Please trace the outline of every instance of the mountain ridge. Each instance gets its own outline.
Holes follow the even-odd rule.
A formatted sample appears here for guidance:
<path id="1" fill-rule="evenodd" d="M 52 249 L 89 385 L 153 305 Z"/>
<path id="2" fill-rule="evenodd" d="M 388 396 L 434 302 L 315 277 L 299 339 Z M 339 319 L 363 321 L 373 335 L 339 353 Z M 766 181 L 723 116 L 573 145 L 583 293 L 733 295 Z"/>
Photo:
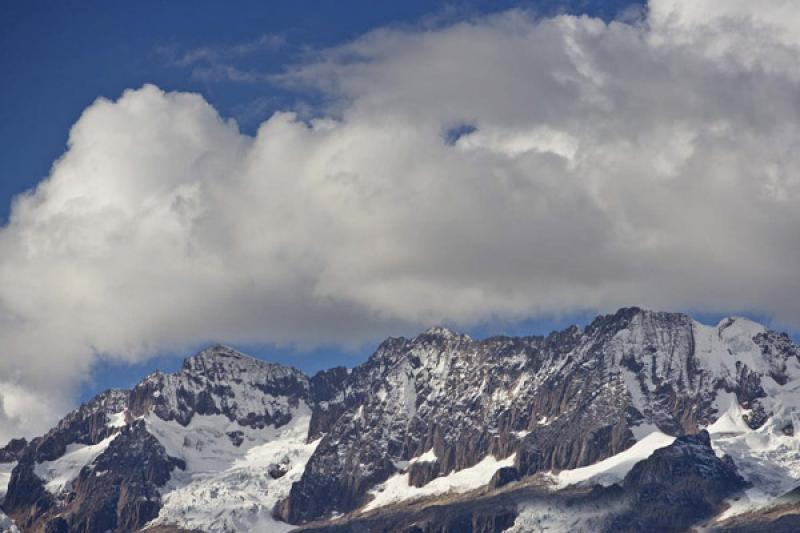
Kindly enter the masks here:
<path id="1" fill-rule="evenodd" d="M 129 390 L 107 390 L 73 411 L 46 435 L 5 450 L 5 464 L 13 465 L 2 509 L 24 530 L 132 530 L 173 525 L 217 531 L 243 524 L 281 532 L 301 523 L 325 521 L 341 515 L 358 517 L 372 500 L 402 507 L 409 498 L 440 498 L 439 486 L 462 492 L 488 486 L 495 489 L 563 470 L 571 471 L 618 456 L 654 432 L 681 438 L 713 426 L 728 431 L 712 435 L 715 449 L 729 454 L 747 476 L 755 473 L 760 455 L 778 456 L 778 467 L 767 489 L 772 495 L 800 477 L 792 458 L 777 452 L 793 437 L 795 404 L 800 404 L 800 350 L 785 333 L 777 333 L 745 318 L 727 317 L 714 326 L 703 325 L 686 315 L 631 308 L 597 317 L 584 328 L 574 326 L 542 336 L 473 338 L 444 327 L 433 327 L 412 338 L 387 338 L 365 362 L 352 369 L 336 367 L 308 376 L 294 368 L 253 358 L 223 344 L 214 344 L 186 359 L 175 373 L 153 372 Z M 747 434 L 772 439 L 762 451 L 747 448 Z M 200 502 L 223 509 L 216 518 L 205 515 Z M 145 459 L 154 468 L 136 473 L 129 465 Z M 604 474 L 601 483 L 623 483 L 618 474 Z M 129 461 L 108 462 L 110 452 Z M 719 508 L 717 496 L 706 512 Z"/>

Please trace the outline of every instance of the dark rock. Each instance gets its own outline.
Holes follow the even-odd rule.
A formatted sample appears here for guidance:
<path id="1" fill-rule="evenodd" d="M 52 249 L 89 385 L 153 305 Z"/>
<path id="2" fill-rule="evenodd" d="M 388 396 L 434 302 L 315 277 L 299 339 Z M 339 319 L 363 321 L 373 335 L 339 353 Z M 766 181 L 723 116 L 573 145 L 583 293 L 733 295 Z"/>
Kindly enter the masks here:
<path id="1" fill-rule="evenodd" d="M 13 439 L 6 444 L 7 445 L 0 449 L 0 463 L 10 463 L 16 461 L 18 461 L 21 454 L 26 447 L 28 443 L 26 439 L 22 438 L 20 439 Z"/>
<path id="2" fill-rule="evenodd" d="M 227 432 L 229 433 L 225 434 L 228 436 L 234 446 L 239 447 L 244 440 L 244 432 L 236 430 L 238 431 Z"/>
<path id="3" fill-rule="evenodd" d="M 440 475 L 440 466 L 438 461 L 422 461 L 413 463 L 408 466 L 409 482 L 410 485 L 416 487 L 422 487 Z"/>
<path id="4" fill-rule="evenodd" d="M 287 499 L 275 505 L 274 515 L 297 525 L 358 508 L 368 500 L 370 490 L 406 466 L 411 486 L 424 486 L 435 478 L 477 464 L 491 454 L 500 460 L 516 453 L 515 466 L 498 470 L 485 490 L 515 494 L 526 483 L 508 484 L 537 472 L 582 467 L 623 451 L 634 443 L 634 429 L 641 424 L 652 424 L 667 433 L 685 436 L 633 468 L 623 487 L 578 495 L 580 505 L 609 498 L 617 504 L 629 498 L 635 505 L 616 519 L 620 531 L 647 528 L 680 529 L 717 510 L 723 497 L 743 485 L 730 459 L 717 460 L 703 433 L 686 438 L 717 418 L 718 393 L 734 393 L 740 405 L 749 411 L 747 425 L 758 428 L 773 415 L 763 382 L 766 375 L 780 384 L 792 379 L 787 362 L 800 358 L 800 351 L 785 334 L 737 327 L 728 332 L 752 331 L 762 357 L 752 369 L 738 359 L 735 342 L 717 360 L 736 367 L 723 373 L 705 361 L 697 346 L 708 346 L 709 331 L 698 327 L 688 316 L 629 308 L 597 318 L 586 328 L 571 327 L 547 336 L 472 338 L 443 328 L 433 328 L 412 339 L 388 338 L 366 362 L 351 371 L 337 367 L 309 378 L 294 369 L 253 359 L 225 346 L 215 345 L 186 360 L 179 373 L 153 373 L 131 391 L 107 391 L 64 418 L 55 429 L 29 443 L 12 442 L 0 451 L 0 460 L 18 461 L 3 508 L 25 529 L 41 530 L 64 519 L 70 531 L 133 530 L 159 513 L 158 489 L 181 464 L 169 457 L 137 418 L 148 414 L 187 426 L 195 415 L 220 415 L 250 428 L 286 425 L 302 403 L 312 410 L 308 441 L 321 440 Z M 357 531 L 493 531 L 512 522 L 519 502 L 496 500 L 494 507 L 445 500 L 434 511 L 415 506 L 407 514 L 387 512 L 393 526 L 370 517 L 349 522 Z M 34 473 L 34 464 L 59 458 L 71 444 L 95 444 L 119 431 L 110 447 L 82 472 L 65 494 L 50 496 Z M 266 467 L 273 480 L 284 476 L 289 465 L 279 461 Z M 226 433 L 234 447 L 243 445 L 245 432 Z M 127 408 L 124 430 L 109 420 Z M 718 325 L 716 343 L 738 318 Z M 410 461 L 429 451 L 436 461 Z M 794 434 L 794 426 L 781 423 L 783 433 Z M 669 517 L 669 511 L 680 508 L 680 517 Z"/>
<path id="5" fill-rule="evenodd" d="M 633 502 L 631 510 L 616 518 L 611 529 L 615 531 L 684 531 L 699 520 L 712 516 L 719 510 L 724 499 L 744 489 L 747 485 L 729 457 L 718 458 L 711 447 L 709 435 L 705 430 L 695 435 L 679 437 L 672 445 L 657 450 L 648 458 L 636 464 L 623 480 L 623 487 Z"/>
<path id="6" fill-rule="evenodd" d="M 129 408 L 131 415 L 135 418 L 151 411 L 164 420 L 174 420 L 186 427 L 194 415 L 222 415 L 245 426 L 256 428 L 284 425 L 291 420 L 291 409 L 309 400 L 309 387 L 308 378 L 296 369 L 252 358 L 226 346 L 215 345 L 185 360 L 181 371 L 175 374 L 153 373 L 135 387 L 130 393 Z M 265 394 L 286 400 L 277 401 L 272 405 L 265 405 L 257 412 L 246 411 L 244 405 L 250 405 L 246 398 L 262 399 Z"/>
<path id="7" fill-rule="evenodd" d="M 109 427 L 110 416 L 126 410 L 129 390 L 112 389 L 100 394 L 62 419 L 57 426 L 42 437 L 32 441 L 26 452 L 30 451 L 37 462 L 54 460 L 64 454 L 67 445 L 75 443 L 91 445 L 101 441 L 113 433 L 113 429 Z"/>
<path id="8" fill-rule="evenodd" d="M 121 429 L 119 434 L 93 463 L 83 468 L 66 498 L 62 501 L 57 501 L 43 489 L 41 483 L 33 474 L 31 463 L 22 463 L 14 470 L 11 488 L 3 508 L 24 529 L 36 529 L 38 523 L 48 528 L 63 528 L 66 523 L 70 532 L 92 533 L 99 531 L 135 531 L 157 516 L 160 506 L 159 488 L 169 480 L 173 468 L 185 468 L 181 461 L 168 457 L 163 447 L 147 430 L 143 422 L 138 421 Z"/>
<path id="9" fill-rule="evenodd" d="M 504 467 L 497 470 L 491 479 L 489 487 L 494 489 L 502 487 L 520 479 L 519 472 L 515 467 Z"/>
<path id="10" fill-rule="evenodd" d="M 284 476 L 288 471 L 288 465 L 283 464 L 279 464 L 273 463 L 268 466 L 268 474 L 274 479 L 278 479 Z"/>
<path id="11" fill-rule="evenodd" d="M 57 517 L 47 521 L 45 528 L 45 533 L 69 533 L 69 526 L 68 521 L 61 517 Z"/>
<path id="12" fill-rule="evenodd" d="M 395 338 L 386 340 L 366 363 L 346 374 L 342 369 L 318 376 L 320 405 L 313 435 L 325 434 L 300 479 L 293 487 L 280 515 L 292 523 L 300 523 L 336 512 L 349 512 L 363 503 L 368 490 L 397 472 L 396 465 L 433 449 L 438 466 L 412 466 L 409 470 L 413 485 L 422 485 L 435 477 L 475 465 L 489 454 L 502 459 L 514 453 L 520 477 L 547 470 L 569 469 L 591 464 L 629 448 L 635 441 L 631 428 L 647 422 L 672 435 L 690 434 L 717 419 L 715 400 L 719 391 L 735 393 L 743 407 L 751 410 L 748 424 L 756 428 L 772 415 L 762 404 L 765 392 L 761 384 L 762 375 L 738 361 L 733 374 L 715 375 L 696 354 L 695 323 L 686 315 L 629 308 L 598 318 L 583 330 L 574 327 L 543 337 L 494 337 L 479 342 L 443 328 L 434 328 L 413 339 Z M 754 337 L 775 377 L 786 377 L 786 359 L 798 356 L 791 341 L 770 331 Z M 719 324 L 719 338 L 736 319 Z"/>
<path id="13" fill-rule="evenodd" d="M 362 398 L 353 396 L 347 393 L 347 386 L 351 380 L 349 371 L 343 367 L 335 367 L 335 368 L 319 372 L 310 379 L 310 393 L 313 409 L 308 438 L 309 442 L 314 441 L 329 431 L 343 413 L 355 404 L 360 402 Z"/>

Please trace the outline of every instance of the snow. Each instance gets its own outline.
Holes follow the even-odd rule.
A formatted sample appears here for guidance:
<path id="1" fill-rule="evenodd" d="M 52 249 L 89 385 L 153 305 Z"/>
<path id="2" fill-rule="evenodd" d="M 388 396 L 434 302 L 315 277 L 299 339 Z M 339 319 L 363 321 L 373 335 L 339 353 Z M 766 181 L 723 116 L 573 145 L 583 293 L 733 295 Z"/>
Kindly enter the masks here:
<path id="1" fill-rule="evenodd" d="M 143 383 L 158 388 L 152 395 L 159 398 L 163 408 L 173 417 L 182 417 L 187 414 L 179 397 L 185 392 L 196 394 L 203 392 L 210 393 L 208 398 L 220 412 L 243 425 L 255 415 L 273 417 L 277 414 L 291 412 L 293 403 L 287 396 L 266 394 L 264 386 L 296 380 L 298 386 L 308 388 L 307 378 L 295 369 L 252 358 L 228 347 L 215 345 L 185 360 L 183 368 L 175 374 L 152 373 Z M 224 386 L 218 389 L 217 384 Z"/>
<path id="2" fill-rule="evenodd" d="M 718 403 L 722 403 L 723 397 L 729 401 L 729 407 L 715 422 L 708 426 L 707 431 L 714 437 L 721 435 L 743 434 L 751 431 L 742 417 L 749 412 L 742 409 L 737 400 L 735 394 L 729 393 L 720 393 L 718 399 Z"/>
<path id="3" fill-rule="evenodd" d="M 652 433 L 660 431 L 657 425 L 648 422 L 644 422 L 630 428 L 636 440 L 640 441 Z"/>
<path id="4" fill-rule="evenodd" d="M 122 411 L 117 413 L 111 414 L 108 421 L 107 426 L 113 428 L 118 428 L 126 426 L 126 411 Z"/>
<path id="5" fill-rule="evenodd" d="M 632 404 L 640 413 L 646 413 L 646 404 L 647 402 L 642 390 L 642 386 L 634 373 L 627 369 L 623 369 L 622 374 L 626 388 L 630 395 Z"/>
<path id="6" fill-rule="evenodd" d="M 1 503 L 7 491 L 10 480 L 11 474 L 17 463 L 13 462 L 11 463 L 0 463 L 0 501 Z M 0 531 L 7 532 L 11 532 L 15 533 L 19 531 L 8 516 L 1 511 L 0 512 Z"/>
<path id="7" fill-rule="evenodd" d="M 696 354 L 703 367 L 709 370 L 715 377 L 729 378 L 736 375 L 736 361 L 747 365 L 752 370 L 767 375 L 769 369 L 758 347 L 752 339 L 756 335 L 765 331 L 764 326 L 743 318 L 732 317 L 721 320 L 716 326 L 709 326 L 693 321 L 692 325 Z"/>
<path id="8" fill-rule="evenodd" d="M 448 340 L 457 339 L 461 339 L 465 341 L 470 341 L 471 339 L 468 335 L 464 334 L 458 333 L 448 328 L 439 326 L 434 326 L 425 331 L 423 335 L 437 336 Z"/>
<path id="9" fill-rule="evenodd" d="M 386 505 L 428 497 L 454 493 L 464 493 L 485 486 L 499 468 L 514 465 L 515 454 L 501 460 L 489 455 L 474 466 L 453 472 L 445 476 L 438 477 L 421 487 L 416 487 L 409 485 L 409 473 L 398 473 L 369 492 L 374 498 L 363 509 L 363 513 Z"/>
<path id="10" fill-rule="evenodd" d="M 15 462 L 9 463 L 0 463 L 0 503 L 5 496 L 10 480 L 12 471 L 16 467 L 17 463 Z"/>
<path id="11" fill-rule="evenodd" d="M 800 437 L 784 434 L 784 428 L 794 428 L 795 433 L 800 431 L 800 364 L 793 358 L 786 359 L 785 373 L 788 378 L 786 385 L 780 385 L 769 375 L 773 361 L 764 356 L 752 340 L 753 336 L 763 331 L 763 327 L 748 320 L 736 318 L 723 320 L 705 344 L 714 343 L 717 339 L 724 344 L 724 349 L 705 349 L 705 354 L 723 375 L 730 372 L 735 373 L 735 361 L 741 361 L 752 369 L 762 374 L 761 384 L 767 396 L 759 401 L 772 415 L 761 428 L 754 430 L 748 427 L 743 418 L 748 412 L 740 407 L 734 394 L 719 392 L 715 404 L 722 414 L 716 421 L 707 428 L 711 436 L 712 444 L 718 456 L 730 455 L 742 476 L 753 485 L 742 497 L 730 502 L 731 506 L 721 517 L 726 518 L 757 508 L 767 506 L 777 497 L 800 485 Z"/>
<path id="12" fill-rule="evenodd" d="M 73 444 L 68 445 L 64 454 L 57 459 L 36 464 L 34 470 L 35 475 L 45 483 L 46 490 L 54 495 L 58 495 L 76 479 L 82 468 L 89 465 L 106 450 L 117 434 L 113 434 L 95 445 Z"/>
<path id="13" fill-rule="evenodd" d="M 611 506 L 606 502 L 599 504 L 566 505 L 562 502 L 552 501 L 532 501 L 521 505 L 513 526 L 504 531 L 507 533 L 554 532 L 589 533 L 606 530 L 608 517 L 619 508 L 619 503 Z"/>
<path id="14" fill-rule="evenodd" d="M 148 429 L 165 447 L 169 455 L 184 459 L 188 465 L 186 471 L 175 471 L 171 480 L 162 490 L 162 508 L 159 515 L 150 525 L 163 524 L 177 524 L 188 529 L 196 528 L 211 533 L 232 531 L 275 532 L 289 531 L 294 527 L 272 519 L 272 510 L 277 501 L 287 497 L 292 484 L 300 478 L 307 462 L 319 442 L 305 443 L 312 411 L 302 403 L 288 424 L 279 428 L 256 429 L 240 425 L 222 416 L 195 416 L 187 427 L 152 416 L 146 418 Z M 240 430 L 244 435 L 244 440 L 239 447 L 235 447 L 226 433 Z M 270 477 L 269 470 L 270 465 L 282 465 L 287 472 L 276 480 Z"/>
<path id="15" fill-rule="evenodd" d="M 800 428 L 800 423 L 797 419 L 799 412 L 795 406 L 778 405 L 775 414 L 759 429 L 753 430 L 746 426 L 741 418 L 741 409 L 733 406 L 708 428 L 712 438 L 712 445 L 718 455 L 731 455 L 741 475 L 752 485 L 739 500 L 732 502 L 732 506 L 720 518 L 725 518 L 760 507 L 768 506 L 776 498 L 800 485 L 800 437 L 784 434 L 783 429 L 787 424 L 793 424 L 796 430 Z"/>
<path id="16" fill-rule="evenodd" d="M 417 457 L 412 458 L 409 462 L 409 464 L 420 462 L 436 462 L 437 458 L 432 448 L 421 455 Z"/>
<path id="17" fill-rule="evenodd" d="M 0 510 L 0 530 L 4 533 L 19 533 L 20 531 L 9 517 L 4 513 Z"/>
<path id="18" fill-rule="evenodd" d="M 582 484 L 593 484 L 610 485 L 623 479 L 636 463 L 647 458 L 656 450 L 668 446 L 674 441 L 675 437 L 656 431 L 646 436 L 625 451 L 591 465 L 570 470 L 561 471 L 553 476 L 558 488 L 563 488 L 571 485 Z"/>

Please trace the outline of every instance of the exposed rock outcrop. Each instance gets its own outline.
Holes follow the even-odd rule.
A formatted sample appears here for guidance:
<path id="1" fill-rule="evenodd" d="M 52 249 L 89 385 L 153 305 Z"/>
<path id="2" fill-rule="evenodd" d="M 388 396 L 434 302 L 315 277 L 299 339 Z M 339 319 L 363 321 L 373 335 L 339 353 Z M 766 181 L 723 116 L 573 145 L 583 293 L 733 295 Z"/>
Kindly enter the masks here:
<path id="1" fill-rule="evenodd" d="M 744 429 L 777 427 L 780 436 L 795 434 L 793 414 L 780 395 L 800 385 L 800 349 L 787 337 L 744 319 L 729 319 L 707 327 L 684 315 L 629 308 L 596 319 L 585 328 L 571 327 L 547 336 L 474 338 L 443 328 L 433 328 L 415 338 L 388 338 L 366 362 L 352 369 L 336 368 L 308 377 L 295 369 L 254 359 L 225 346 L 215 345 L 186 360 L 178 373 L 152 373 L 130 391 L 109 390 L 67 415 L 51 432 L 30 442 L 12 442 L 0 451 L 0 462 L 16 463 L 2 508 L 26 531 L 134 531 L 158 516 L 158 527 L 170 527 L 160 514 L 169 510 L 160 489 L 183 474 L 191 456 L 206 461 L 205 446 L 239 458 L 286 430 L 292 447 L 264 450 L 262 486 L 269 486 L 270 507 L 253 511 L 259 516 L 273 515 L 299 525 L 357 510 L 373 498 L 371 492 L 392 476 L 408 480 L 410 492 L 491 457 L 505 462 L 483 489 L 498 496 L 491 507 L 482 500 L 441 502 L 437 512 L 421 504 L 410 514 L 371 515 L 348 521 L 353 531 L 460 531 L 491 532 L 510 527 L 525 502 L 521 498 L 532 475 L 590 465 L 624 451 L 645 434 L 657 430 L 680 438 L 631 470 L 622 487 L 580 493 L 577 497 L 587 510 L 602 500 L 623 509 L 610 518 L 604 508 L 590 522 L 592 530 L 602 530 L 608 517 L 619 530 L 656 527 L 679 530 L 720 509 L 721 501 L 744 483 L 729 459 L 717 459 L 700 429 L 714 422 L 730 406 Z M 213 482 L 199 489 L 213 495 L 230 487 Z M 669 505 L 682 507 L 678 518 L 668 516 Z M 233 471 L 223 483 L 242 478 L 240 471 Z M 558 505 L 570 506 L 569 498 L 558 496 Z M 195 438 L 199 423 L 205 436 Z"/>
<path id="2" fill-rule="evenodd" d="M 357 508 L 366 501 L 368 490 L 404 468 L 400 465 L 432 449 L 438 461 L 435 469 L 413 465 L 408 469 L 414 485 L 425 484 L 434 477 L 475 465 L 489 454 L 501 458 L 515 454 L 515 466 L 521 476 L 549 470 L 570 469 L 590 464 L 625 450 L 636 441 L 635 429 L 643 424 L 673 435 L 691 434 L 714 421 L 727 406 L 718 404 L 720 394 L 734 395 L 747 412 L 749 426 L 758 428 L 772 414 L 772 400 L 765 386 L 777 387 L 791 379 L 787 360 L 796 366 L 798 351 L 785 335 L 775 333 L 745 319 L 726 319 L 715 327 L 701 325 L 685 315 L 629 308 L 596 319 L 583 330 L 574 327 L 543 337 L 496 337 L 478 341 L 443 328 L 434 328 L 413 339 L 393 338 L 383 343 L 369 361 L 339 379 L 344 383 L 341 393 L 328 395 L 324 407 L 331 413 L 319 427 L 328 429 L 300 481 L 293 488 L 288 501 L 280 507 L 280 516 L 294 524 Z"/>
<path id="3" fill-rule="evenodd" d="M 612 530 L 636 532 L 649 530 L 670 531 L 685 531 L 699 520 L 711 517 L 719 511 L 724 500 L 748 486 L 729 457 L 718 458 L 712 448 L 708 432 L 702 431 L 695 435 L 679 437 L 672 445 L 657 450 L 648 458 L 636 464 L 624 479 L 623 486 L 632 499 L 632 509 L 617 518 L 612 525 Z"/>

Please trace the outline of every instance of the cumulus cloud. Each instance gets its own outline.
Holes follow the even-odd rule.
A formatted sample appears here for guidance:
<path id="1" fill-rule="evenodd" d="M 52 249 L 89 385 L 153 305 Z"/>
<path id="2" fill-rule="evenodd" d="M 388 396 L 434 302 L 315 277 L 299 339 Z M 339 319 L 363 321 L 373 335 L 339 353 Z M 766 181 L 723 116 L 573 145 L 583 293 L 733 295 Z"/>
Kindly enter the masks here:
<path id="1" fill-rule="evenodd" d="M 510 319 L 639 304 L 660 309 L 757 312 L 796 328 L 800 323 L 800 246 L 797 229 L 800 222 L 800 108 L 796 59 L 798 22 L 781 14 L 788 2 L 703 2 L 652 0 L 648 17 L 622 23 L 567 16 L 539 20 L 520 10 L 425 30 L 380 30 L 328 51 L 280 76 L 279 83 L 318 90 L 327 97 L 315 120 L 305 121 L 290 113 L 276 113 L 252 137 L 244 135 L 197 94 L 166 93 L 152 85 L 126 92 L 116 101 L 100 99 L 86 110 L 71 131 L 67 150 L 38 188 L 15 199 L 9 224 L 0 231 L 0 336 L 4 346 L 0 385 L 9 424 L 0 421 L 0 434 L 41 431 L 53 420 L 31 414 L 44 399 L 66 408 L 72 391 L 99 357 L 130 360 L 208 340 L 247 343 L 271 342 L 309 346 L 325 343 L 352 345 L 442 322 L 465 326 L 497 318 Z"/>

